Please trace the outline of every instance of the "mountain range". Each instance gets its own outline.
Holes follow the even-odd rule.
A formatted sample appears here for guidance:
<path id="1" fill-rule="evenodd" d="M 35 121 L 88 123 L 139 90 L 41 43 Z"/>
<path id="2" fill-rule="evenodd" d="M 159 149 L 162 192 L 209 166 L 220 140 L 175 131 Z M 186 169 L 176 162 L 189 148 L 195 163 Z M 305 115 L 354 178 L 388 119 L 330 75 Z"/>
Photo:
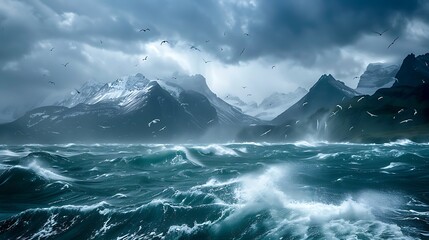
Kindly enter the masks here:
<path id="1" fill-rule="evenodd" d="M 245 114 L 258 118 L 262 120 L 269 121 L 276 117 L 286 109 L 290 107 L 305 95 L 309 92 L 305 88 L 298 87 L 295 91 L 287 93 L 274 92 L 270 95 L 262 100 L 260 104 L 258 104 L 255 102 L 246 102 L 240 99 L 239 97 L 231 95 L 227 95 L 224 99 L 225 101 L 241 110 Z"/>
<path id="2" fill-rule="evenodd" d="M 85 84 L 71 96 L 59 102 L 54 106 L 43 107 L 34 109 L 15 121 L 7 124 L 0 125 L 0 142 L 96 142 L 124 142 L 145 141 L 149 142 L 188 141 L 198 139 L 205 135 L 209 129 L 216 132 L 218 137 L 222 140 L 222 134 L 231 139 L 241 127 L 250 124 L 262 123 L 257 119 L 246 115 L 216 96 L 208 87 L 202 75 L 176 77 L 175 82 L 159 80 L 151 81 L 140 74 L 136 75 L 121 78 L 107 84 Z"/>
<path id="3" fill-rule="evenodd" d="M 329 74 L 322 75 L 308 91 L 300 88 L 289 94 L 275 93 L 263 100 L 259 105 L 255 103 L 249 104 L 234 96 L 225 97 L 226 102 L 211 91 L 202 75 L 184 76 L 175 76 L 168 80 L 151 81 L 141 74 L 120 78 L 107 84 L 87 83 L 73 94 L 51 106 L 35 108 L 13 122 L 0 125 L 0 143 L 49 143 L 72 142 L 166 142 L 224 141 L 234 139 L 241 141 L 291 141 L 305 139 L 362 142 L 381 142 L 407 138 L 417 141 L 429 141 L 429 54 L 418 56 L 410 54 L 404 60 L 400 68 L 381 64 L 370 64 L 360 79 L 357 89 L 352 89 Z M 252 116 L 247 114 L 253 106 Z M 362 92 L 370 93 L 362 96 Z"/>
<path id="4" fill-rule="evenodd" d="M 335 79 L 330 75 L 323 75 L 303 98 L 268 124 L 254 125 L 243 128 L 236 138 L 240 141 L 292 141 L 305 139 L 316 140 L 325 140 L 342 142 L 346 141 L 353 142 L 388 142 L 406 138 L 415 141 L 429 141 L 429 54 L 418 56 L 411 54 L 405 58 L 395 77 L 395 81 L 392 87 L 378 89 L 373 95 L 362 95 L 346 86 L 341 82 Z"/>

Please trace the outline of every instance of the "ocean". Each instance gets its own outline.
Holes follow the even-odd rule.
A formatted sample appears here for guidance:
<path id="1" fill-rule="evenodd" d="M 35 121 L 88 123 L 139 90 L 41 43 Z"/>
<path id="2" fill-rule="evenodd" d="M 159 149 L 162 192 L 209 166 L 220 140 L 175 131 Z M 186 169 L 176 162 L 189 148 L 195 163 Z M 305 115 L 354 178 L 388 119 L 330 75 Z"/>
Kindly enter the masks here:
<path id="1" fill-rule="evenodd" d="M 386 144 L 309 143 L 303 142 L 277 144 L 259 143 L 239 143 L 202 145 L 168 145 L 108 144 L 22 145 L 18 146 L 0 145 L 0 239 L 242 239 L 429 239 L 429 144 L 419 144 L 404 140 Z"/>

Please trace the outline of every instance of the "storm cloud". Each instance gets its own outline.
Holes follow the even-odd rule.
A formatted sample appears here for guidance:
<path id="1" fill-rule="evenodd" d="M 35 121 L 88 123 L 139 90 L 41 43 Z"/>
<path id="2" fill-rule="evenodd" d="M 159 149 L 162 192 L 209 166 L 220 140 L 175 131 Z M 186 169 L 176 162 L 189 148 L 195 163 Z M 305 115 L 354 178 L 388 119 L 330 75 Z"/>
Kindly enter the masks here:
<path id="1" fill-rule="evenodd" d="M 429 3 L 420 0 L 332 1 L 313 0 L 309 1 L 222 0 L 185 0 L 181 1 L 167 0 L 96 1 L 38 0 L 30 1 L 2 0 L 0 6 L 0 122 L 14 119 L 33 107 L 51 104 L 88 81 L 107 82 L 122 76 L 140 72 L 150 78 L 170 76 L 174 73 L 193 74 L 200 73 L 207 77 L 210 86 L 221 96 L 230 93 L 241 96 L 246 94 L 234 90 L 245 83 L 257 101 L 274 91 L 290 91 L 299 86 L 310 87 L 321 73 L 331 73 L 337 78 L 354 87 L 353 77 L 362 73 L 368 63 L 376 61 L 399 63 L 409 53 L 423 54 L 429 49 Z M 396 37 L 400 37 L 393 47 L 386 48 Z M 162 40 L 168 40 L 170 44 L 159 45 Z M 375 33 L 387 30 L 381 37 Z M 191 50 L 191 46 L 196 47 L 202 51 Z M 206 65 L 202 59 L 213 61 Z M 139 31 L 148 27 L 151 31 Z M 141 61 L 147 55 L 149 60 Z M 47 82 L 54 81 L 55 86 Z M 270 68 L 276 64 L 275 70 Z"/>

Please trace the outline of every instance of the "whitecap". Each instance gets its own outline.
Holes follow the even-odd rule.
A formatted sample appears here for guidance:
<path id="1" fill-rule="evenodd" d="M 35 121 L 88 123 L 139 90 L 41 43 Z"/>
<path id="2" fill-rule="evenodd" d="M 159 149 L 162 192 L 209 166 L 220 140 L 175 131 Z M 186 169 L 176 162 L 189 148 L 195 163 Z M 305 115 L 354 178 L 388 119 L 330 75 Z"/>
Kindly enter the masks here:
<path id="1" fill-rule="evenodd" d="M 33 171 L 38 175 L 46 179 L 53 180 L 70 181 L 74 181 L 74 179 L 72 178 L 66 177 L 54 172 L 55 171 L 45 168 L 44 168 L 36 161 L 34 161 L 30 163 L 27 168 L 32 170 Z"/>
<path id="2" fill-rule="evenodd" d="M 391 162 L 390 164 L 386 166 L 381 168 L 381 169 L 386 170 L 386 169 L 390 169 L 401 166 L 407 165 L 406 163 L 398 162 Z"/>
<path id="3" fill-rule="evenodd" d="M 239 156 L 236 151 L 233 150 L 233 149 L 216 144 L 209 144 L 211 145 L 203 146 L 198 146 L 192 147 L 195 149 L 199 151 L 204 154 L 213 154 L 219 156 L 229 155 L 230 156 Z"/>

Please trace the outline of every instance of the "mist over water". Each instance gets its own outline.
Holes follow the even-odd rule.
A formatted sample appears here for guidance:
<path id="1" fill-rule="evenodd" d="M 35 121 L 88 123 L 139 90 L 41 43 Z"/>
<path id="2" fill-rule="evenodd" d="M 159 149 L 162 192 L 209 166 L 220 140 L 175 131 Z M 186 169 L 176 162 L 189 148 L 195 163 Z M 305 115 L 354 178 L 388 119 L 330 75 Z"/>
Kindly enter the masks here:
<path id="1" fill-rule="evenodd" d="M 337 144 L 300 142 L 289 144 L 243 143 L 201 145 L 165 145 L 161 144 L 145 145 L 108 144 L 80 145 L 75 144 L 55 145 L 28 145 L 16 146 L 0 145 L 0 239 L 420 239 L 429 237 L 429 173 L 429 145 L 400 141 L 386 144 Z"/>

